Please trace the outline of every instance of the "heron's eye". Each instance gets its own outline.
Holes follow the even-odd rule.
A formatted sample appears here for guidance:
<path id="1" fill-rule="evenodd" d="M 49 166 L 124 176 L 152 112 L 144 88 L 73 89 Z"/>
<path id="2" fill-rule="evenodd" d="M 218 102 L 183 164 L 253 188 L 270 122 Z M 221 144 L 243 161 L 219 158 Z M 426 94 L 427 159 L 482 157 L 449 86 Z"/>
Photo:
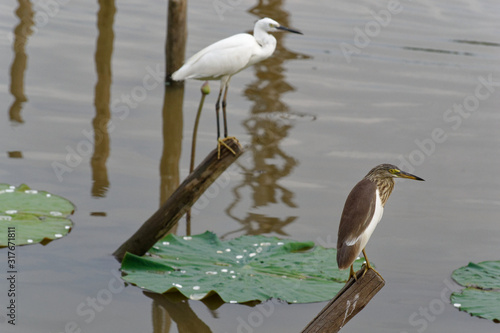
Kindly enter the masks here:
<path id="1" fill-rule="evenodd" d="M 388 171 L 392 174 L 396 174 L 400 172 L 400 170 L 396 169 L 391 169 Z"/>

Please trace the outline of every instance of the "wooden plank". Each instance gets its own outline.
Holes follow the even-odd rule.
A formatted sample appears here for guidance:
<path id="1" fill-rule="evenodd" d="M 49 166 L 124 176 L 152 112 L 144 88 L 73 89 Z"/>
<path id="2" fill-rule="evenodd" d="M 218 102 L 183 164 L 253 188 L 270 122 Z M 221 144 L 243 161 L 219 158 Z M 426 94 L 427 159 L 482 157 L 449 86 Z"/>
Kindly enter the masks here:
<path id="1" fill-rule="evenodd" d="M 219 160 L 217 156 L 217 148 L 212 151 L 205 159 L 184 181 L 167 200 L 139 229 L 139 230 L 120 246 L 113 254 L 117 260 L 121 262 L 126 252 L 132 253 L 140 256 L 145 254 L 155 243 L 166 235 L 169 231 L 215 180 L 243 153 L 243 149 L 237 140 L 228 138 L 225 143 L 236 153 L 235 155 L 226 148 L 221 146 L 221 155 Z"/>
<path id="2" fill-rule="evenodd" d="M 363 277 L 364 267 L 356 273 L 357 277 L 357 282 L 353 279 L 349 280 L 344 287 L 320 312 L 305 328 L 301 333 L 333 333 L 337 332 L 358 313 L 362 310 L 375 295 L 385 285 L 385 281 L 376 271 L 369 269 Z"/>

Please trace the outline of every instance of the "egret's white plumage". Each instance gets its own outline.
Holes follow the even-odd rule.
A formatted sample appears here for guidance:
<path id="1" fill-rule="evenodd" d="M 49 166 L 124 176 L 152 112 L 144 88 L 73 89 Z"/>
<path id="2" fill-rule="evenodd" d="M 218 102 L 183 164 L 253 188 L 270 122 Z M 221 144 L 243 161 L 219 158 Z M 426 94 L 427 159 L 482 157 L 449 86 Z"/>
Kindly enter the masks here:
<path id="1" fill-rule="evenodd" d="M 228 87 L 230 79 L 233 75 L 254 64 L 270 57 L 273 53 L 276 47 L 276 39 L 268 33 L 283 30 L 301 34 L 301 32 L 284 27 L 277 22 L 269 18 L 263 18 L 255 23 L 253 35 L 242 33 L 224 39 L 214 43 L 201 50 L 188 59 L 182 67 L 172 74 L 172 80 L 179 81 L 187 79 L 210 80 L 221 80 L 220 90 L 216 106 L 218 139 L 220 137 L 219 122 L 218 118 L 219 104 L 223 90 L 225 89 L 224 97 L 222 101 L 224 121 L 224 136 L 227 137 L 227 126 L 225 109 Z"/>
<path id="2" fill-rule="evenodd" d="M 250 66 L 257 62 L 266 58 L 271 55 L 274 50 L 276 44 L 275 37 L 268 35 L 275 41 L 266 44 L 265 53 L 264 50 L 252 35 L 241 33 L 219 41 L 203 49 L 194 55 L 177 71 L 171 76 L 175 80 L 195 79 L 202 80 L 221 80 L 224 76 L 229 77 Z M 267 56 L 261 56 L 266 53 L 270 54 Z"/>
<path id="3" fill-rule="evenodd" d="M 246 33 L 237 34 L 214 43 L 201 50 L 188 59 L 185 63 L 179 70 L 172 74 L 172 79 L 177 81 L 187 79 L 210 80 L 221 80 L 221 87 L 224 87 L 224 81 L 228 81 L 231 76 L 250 66 L 271 56 L 276 48 L 276 38 L 268 33 L 281 29 L 297 33 L 301 33 L 300 32 L 283 27 L 277 22 L 269 18 L 265 18 L 256 22 L 254 27 L 253 36 Z"/>

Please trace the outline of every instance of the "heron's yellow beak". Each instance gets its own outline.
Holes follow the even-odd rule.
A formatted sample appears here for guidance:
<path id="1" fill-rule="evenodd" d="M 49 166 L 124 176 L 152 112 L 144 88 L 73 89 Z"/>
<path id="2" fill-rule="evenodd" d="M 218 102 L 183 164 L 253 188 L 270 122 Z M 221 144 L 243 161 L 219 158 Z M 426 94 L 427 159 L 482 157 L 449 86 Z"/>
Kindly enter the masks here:
<path id="1" fill-rule="evenodd" d="M 421 178 L 412 174 L 403 171 L 399 171 L 401 172 L 397 174 L 398 179 L 399 178 L 405 178 L 414 180 L 423 181 L 425 180 Z"/>

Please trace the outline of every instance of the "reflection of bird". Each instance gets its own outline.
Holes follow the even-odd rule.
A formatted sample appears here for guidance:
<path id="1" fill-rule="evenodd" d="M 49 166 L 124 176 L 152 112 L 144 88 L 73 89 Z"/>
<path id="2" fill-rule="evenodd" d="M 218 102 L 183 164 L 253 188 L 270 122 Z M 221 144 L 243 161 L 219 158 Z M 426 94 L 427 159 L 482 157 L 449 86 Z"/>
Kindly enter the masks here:
<path id="1" fill-rule="evenodd" d="M 346 200 L 340 223 L 338 234 L 337 249 L 337 261 L 339 269 L 344 269 L 350 266 L 350 276 L 356 278 L 353 268 L 353 263 L 362 251 L 366 261 L 365 272 L 369 269 L 373 269 L 368 260 L 364 249 L 368 241 L 376 226 L 382 218 L 384 207 L 394 187 L 394 182 L 393 178 L 405 178 L 422 181 L 423 179 L 400 170 L 396 166 L 389 164 L 381 164 L 372 169 L 351 191 Z"/>
<path id="2" fill-rule="evenodd" d="M 220 90 L 216 104 L 217 130 L 219 153 L 221 144 L 232 150 L 223 142 L 227 137 L 226 100 L 230 78 L 235 74 L 246 68 L 271 56 L 276 48 L 276 39 L 268 33 L 279 30 L 283 30 L 295 33 L 302 34 L 301 32 L 284 27 L 277 22 L 269 18 L 265 18 L 256 22 L 254 29 L 253 36 L 245 33 L 238 34 L 219 41 L 203 49 L 194 55 L 178 70 L 172 74 L 172 79 L 177 81 L 187 79 L 210 80 L 221 80 Z M 222 105 L 223 110 L 224 132 L 224 139 L 220 139 L 219 113 L 221 96 L 224 89 L 225 89 Z"/>

